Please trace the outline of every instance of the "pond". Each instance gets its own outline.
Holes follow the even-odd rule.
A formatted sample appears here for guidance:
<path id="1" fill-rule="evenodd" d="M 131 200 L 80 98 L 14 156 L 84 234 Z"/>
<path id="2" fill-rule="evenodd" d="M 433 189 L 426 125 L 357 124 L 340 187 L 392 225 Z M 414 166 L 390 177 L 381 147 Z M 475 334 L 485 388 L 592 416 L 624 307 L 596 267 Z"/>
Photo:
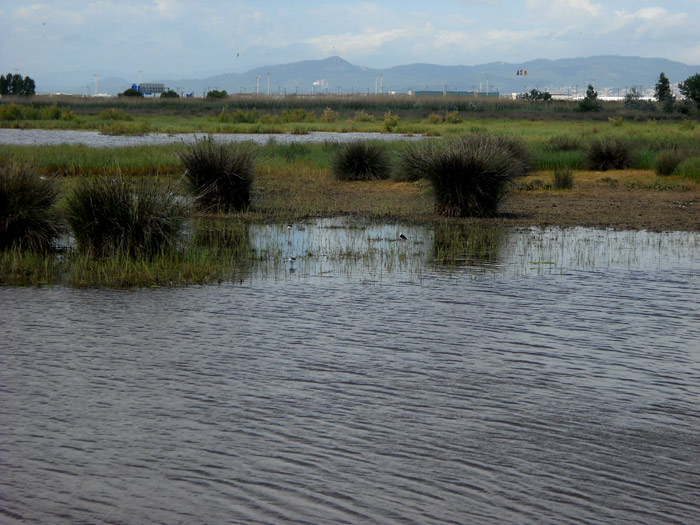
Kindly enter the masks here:
<path id="1" fill-rule="evenodd" d="M 174 134 L 152 133 L 141 135 L 108 135 L 93 131 L 22 129 L 0 129 L 0 144 L 27 146 L 34 146 L 64 144 L 82 144 L 92 147 L 116 147 L 191 143 L 208 135 L 200 133 L 194 133 Z M 329 132 L 311 132 L 304 134 L 279 133 L 263 134 L 242 133 L 238 134 L 212 134 L 215 140 L 227 142 L 253 142 L 263 145 L 271 141 L 281 144 L 299 143 L 348 142 L 359 140 L 378 140 L 382 141 L 417 140 L 425 138 L 421 135 L 407 135 L 392 133 L 374 133 L 352 132 L 345 133 Z"/>
<path id="2" fill-rule="evenodd" d="M 11 523 L 181 523 L 554 522 L 558 523 L 607 522 L 687 523 L 697 520 L 700 508 L 700 234 L 567 229 L 444 232 L 415 226 L 354 224 L 332 219 L 298 224 L 254 227 L 249 233 L 250 249 L 275 255 L 251 269 L 240 283 L 215 286 L 127 290 L 0 287 L 0 377 L 2 393 L 0 521 Z"/>

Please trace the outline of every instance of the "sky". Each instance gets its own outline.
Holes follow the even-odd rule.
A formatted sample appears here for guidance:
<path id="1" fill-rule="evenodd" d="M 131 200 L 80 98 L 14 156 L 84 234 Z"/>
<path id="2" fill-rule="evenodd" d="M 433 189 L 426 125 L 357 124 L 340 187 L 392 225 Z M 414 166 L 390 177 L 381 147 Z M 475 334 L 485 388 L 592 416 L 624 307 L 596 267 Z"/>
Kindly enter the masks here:
<path id="1" fill-rule="evenodd" d="M 74 73 L 139 76 L 145 83 L 151 78 L 198 78 L 215 74 L 244 72 L 256 67 L 340 56 L 355 65 L 378 68 L 422 62 L 444 65 L 476 65 L 494 61 L 517 63 L 539 58 L 556 59 L 610 54 L 662 58 L 700 66 L 700 0 L 446 0 L 420 1 L 276 0 L 226 1 L 204 0 L 55 0 L 40 1 L 0 0 L 0 72 L 19 72 L 34 78 L 52 73 Z"/>

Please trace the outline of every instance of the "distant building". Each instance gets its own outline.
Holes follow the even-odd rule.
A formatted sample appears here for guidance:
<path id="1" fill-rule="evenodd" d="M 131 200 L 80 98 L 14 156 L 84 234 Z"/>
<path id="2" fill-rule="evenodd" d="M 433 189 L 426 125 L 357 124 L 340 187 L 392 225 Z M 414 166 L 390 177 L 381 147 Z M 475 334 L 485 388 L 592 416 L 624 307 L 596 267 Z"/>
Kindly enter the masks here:
<path id="1" fill-rule="evenodd" d="M 164 93 L 166 89 L 163 83 L 143 83 L 141 84 L 133 84 L 132 89 L 140 92 L 144 95 L 152 95 Z"/>

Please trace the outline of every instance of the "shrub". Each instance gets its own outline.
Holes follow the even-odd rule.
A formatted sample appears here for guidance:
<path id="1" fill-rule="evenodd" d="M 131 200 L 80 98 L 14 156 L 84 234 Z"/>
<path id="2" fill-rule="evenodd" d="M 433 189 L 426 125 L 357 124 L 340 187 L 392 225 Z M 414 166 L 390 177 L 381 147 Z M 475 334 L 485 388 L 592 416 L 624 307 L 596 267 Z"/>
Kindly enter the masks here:
<path id="1" fill-rule="evenodd" d="M 363 110 L 359 110 L 361 111 L 356 111 L 354 115 L 353 120 L 357 122 L 370 122 L 374 120 L 374 115 L 370 114 Z"/>
<path id="2" fill-rule="evenodd" d="M 460 115 L 458 111 L 454 111 L 446 113 L 445 118 L 445 122 L 454 124 L 463 122 L 463 120 Z"/>
<path id="3" fill-rule="evenodd" d="M 574 177 L 573 172 L 571 168 L 565 167 L 557 167 L 553 172 L 554 179 L 553 182 L 553 188 L 562 190 L 567 189 L 572 189 L 574 184 Z"/>
<path id="4" fill-rule="evenodd" d="M 16 164 L 0 165 L 0 250 L 14 246 L 21 249 L 40 251 L 48 250 L 62 231 L 60 220 L 55 208 L 55 204 L 58 198 L 58 189 L 54 183 L 33 173 L 28 166 Z"/>
<path id="5" fill-rule="evenodd" d="M 184 172 L 185 182 L 189 190 L 203 207 L 223 211 L 238 211 L 247 209 L 250 203 L 250 192 L 255 173 L 255 161 L 257 154 L 257 149 L 249 143 L 217 143 L 210 136 L 196 142 L 178 154 Z"/>
<path id="6" fill-rule="evenodd" d="M 629 167 L 631 163 L 633 150 L 633 146 L 631 142 L 627 140 L 619 138 L 604 138 L 599 140 L 594 140 L 589 143 L 586 153 L 586 156 L 589 169 L 593 170 L 606 171 L 610 169 L 625 169 Z"/>
<path id="7" fill-rule="evenodd" d="M 299 109 L 288 110 L 284 110 L 281 118 L 282 122 L 287 123 L 315 122 L 315 116 L 313 112 L 308 112 L 304 109 L 298 108 Z"/>
<path id="8" fill-rule="evenodd" d="M 338 112 L 334 111 L 329 107 L 326 107 L 322 114 L 320 118 L 321 122 L 334 122 L 339 121 L 340 117 Z"/>
<path id="9" fill-rule="evenodd" d="M 350 181 L 384 179 L 388 178 L 390 171 L 390 164 L 388 155 L 383 144 L 362 141 L 358 140 L 342 144 L 334 153 L 332 170 L 337 179 Z"/>
<path id="10" fill-rule="evenodd" d="M 510 140 L 492 136 L 479 134 L 466 136 L 443 145 L 429 143 L 423 146 L 421 153 L 403 157 L 403 162 L 411 164 L 405 168 L 414 173 L 420 173 L 431 182 L 436 201 L 436 208 L 439 213 L 448 216 L 464 217 L 469 216 L 486 217 L 496 215 L 498 206 L 505 195 L 508 186 L 515 178 L 524 174 L 528 162 L 518 157 L 518 151 L 524 151 L 524 148 L 516 147 Z"/>
<path id="11" fill-rule="evenodd" d="M 685 119 L 680 125 L 680 129 L 686 131 L 690 131 L 695 129 L 695 124 L 693 121 Z"/>
<path id="12" fill-rule="evenodd" d="M 444 119 L 442 115 L 438 113 L 431 113 L 428 118 L 429 122 L 432 124 L 438 124 L 442 123 Z"/>
<path id="13" fill-rule="evenodd" d="M 391 111 L 384 113 L 384 127 L 387 131 L 391 132 L 398 125 L 399 117 L 398 115 L 392 114 Z"/>
<path id="14" fill-rule="evenodd" d="M 677 150 L 668 150 L 662 152 L 658 155 L 654 164 L 654 170 L 658 176 L 663 176 L 671 175 L 686 157 Z"/>
<path id="15" fill-rule="evenodd" d="M 184 204 L 180 203 L 175 195 L 159 191 L 153 183 L 149 184 L 143 180 L 135 184 L 128 184 L 120 175 L 117 179 L 104 177 L 79 180 L 65 202 L 65 217 L 72 230 L 78 245 L 79 250 L 100 257 L 120 254 L 132 257 L 149 257 L 173 245 L 177 239 L 184 221 L 186 210 Z"/>

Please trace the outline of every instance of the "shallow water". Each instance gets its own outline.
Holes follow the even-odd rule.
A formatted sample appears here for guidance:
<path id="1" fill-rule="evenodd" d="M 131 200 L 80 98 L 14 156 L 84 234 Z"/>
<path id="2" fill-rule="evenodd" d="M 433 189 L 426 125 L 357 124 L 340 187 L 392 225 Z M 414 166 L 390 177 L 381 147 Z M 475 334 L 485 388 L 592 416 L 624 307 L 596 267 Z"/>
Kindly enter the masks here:
<path id="1" fill-rule="evenodd" d="M 134 291 L 0 288 L 0 375 L 2 390 L 0 521 L 95 523 L 275 523 L 616 522 L 691 523 L 700 514 L 700 235 L 692 233 L 656 233 L 591 230 L 525 230 L 508 232 L 487 259 L 467 254 L 460 263 L 436 264 L 433 232 L 396 226 L 345 228 L 333 221 L 251 231 L 251 246 L 298 259 L 251 272 L 242 284 Z M 342 239 L 351 248 L 338 258 Z M 402 231 L 410 240 L 395 240 Z"/>
<path id="2" fill-rule="evenodd" d="M 82 144 L 93 147 L 115 147 L 191 143 L 208 135 L 197 133 L 170 134 L 152 133 L 140 136 L 106 135 L 93 131 L 22 129 L 0 129 L 0 144 L 15 145 L 33 145 Z M 269 134 L 212 134 L 215 140 L 225 142 L 252 142 L 263 145 L 271 141 L 281 144 L 298 143 L 348 142 L 355 140 L 376 140 L 385 141 L 408 140 L 418 140 L 425 137 L 418 135 L 407 136 L 402 134 L 350 132 L 346 133 L 324 132 L 311 132 L 306 134 L 277 133 Z"/>

